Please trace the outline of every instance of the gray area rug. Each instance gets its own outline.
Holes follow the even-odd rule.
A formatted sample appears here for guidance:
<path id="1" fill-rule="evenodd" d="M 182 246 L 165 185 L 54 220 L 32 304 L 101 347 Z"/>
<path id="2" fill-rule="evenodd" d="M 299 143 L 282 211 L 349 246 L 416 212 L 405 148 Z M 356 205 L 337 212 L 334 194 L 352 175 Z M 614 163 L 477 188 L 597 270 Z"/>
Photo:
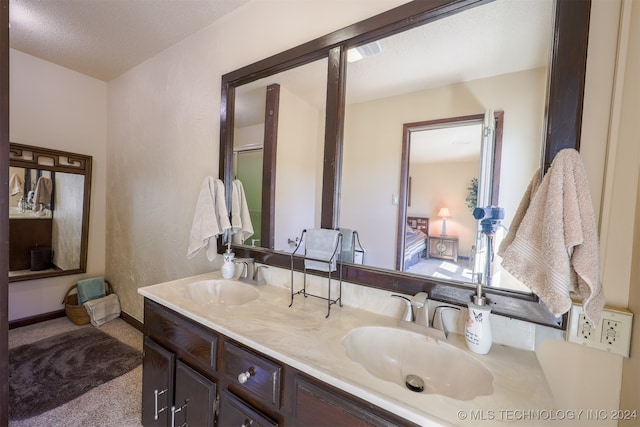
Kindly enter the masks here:
<path id="1" fill-rule="evenodd" d="M 107 334 L 91 326 L 90 326 L 11 349 L 9 353 L 9 420 L 22 420 L 38 415 L 76 398 L 96 387 L 130 371 L 142 363 L 142 353 Z"/>

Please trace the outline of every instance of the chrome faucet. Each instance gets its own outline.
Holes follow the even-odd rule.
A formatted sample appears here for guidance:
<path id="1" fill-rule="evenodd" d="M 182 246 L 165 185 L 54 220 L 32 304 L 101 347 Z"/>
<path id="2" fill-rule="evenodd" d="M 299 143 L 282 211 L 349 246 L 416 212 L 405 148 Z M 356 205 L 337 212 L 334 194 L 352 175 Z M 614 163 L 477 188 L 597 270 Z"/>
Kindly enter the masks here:
<path id="1" fill-rule="evenodd" d="M 431 326 L 429 325 L 429 319 L 428 294 L 425 292 L 419 292 L 411 298 L 411 305 L 414 310 L 414 323 L 427 327 Z"/>
<path id="2" fill-rule="evenodd" d="M 264 278 L 264 274 L 260 274 L 263 269 L 268 269 L 268 266 L 262 265 L 255 267 L 254 272 L 253 279 L 258 285 L 262 285 L 266 284 L 266 279 Z"/>
<path id="3" fill-rule="evenodd" d="M 261 274 L 261 271 L 268 268 L 268 266 L 261 265 L 256 267 L 254 258 L 236 258 L 232 261 L 237 264 L 243 264 L 243 269 L 239 277 L 241 279 L 252 284 L 262 285 L 267 284 L 263 274 Z"/>
<path id="4" fill-rule="evenodd" d="M 401 321 L 412 322 L 424 326 L 429 327 L 428 295 L 426 292 L 420 292 L 410 298 L 397 294 L 393 294 L 390 296 L 400 298 L 405 302 L 406 306 L 405 312 Z"/>
<path id="5" fill-rule="evenodd" d="M 433 320 L 433 328 L 443 331 L 445 337 L 448 337 L 448 332 L 445 325 L 444 318 L 444 313 L 450 311 L 455 311 L 460 312 L 460 308 L 456 307 L 442 305 L 436 307 L 435 310 Z"/>
<path id="6" fill-rule="evenodd" d="M 254 274 L 255 260 L 252 258 L 236 258 L 232 261 L 237 264 L 243 264 L 243 269 L 240 275 L 241 278 L 253 278 Z"/>
<path id="7" fill-rule="evenodd" d="M 456 309 L 453 307 L 440 306 L 436 308 L 436 313 L 434 317 L 434 324 L 432 328 L 430 324 L 428 299 L 428 294 L 425 292 L 419 292 L 411 298 L 401 295 L 393 294 L 390 296 L 402 299 L 406 305 L 405 311 L 402 318 L 399 322 L 399 326 L 417 332 L 439 339 L 447 339 L 447 334 L 444 328 L 444 322 L 442 322 L 442 314 L 446 308 Z M 435 316 L 440 316 L 437 323 Z"/>

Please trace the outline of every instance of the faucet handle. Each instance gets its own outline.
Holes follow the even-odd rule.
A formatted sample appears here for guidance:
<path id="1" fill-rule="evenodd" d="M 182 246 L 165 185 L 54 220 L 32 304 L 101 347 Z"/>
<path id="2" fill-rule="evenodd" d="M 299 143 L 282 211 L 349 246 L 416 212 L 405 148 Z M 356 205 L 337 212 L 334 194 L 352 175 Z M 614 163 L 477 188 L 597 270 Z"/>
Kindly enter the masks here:
<path id="1" fill-rule="evenodd" d="M 245 258 L 234 258 L 234 262 L 237 263 L 254 263 L 254 258 L 247 257 Z"/>
<path id="2" fill-rule="evenodd" d="M 264 273 L 262 273 L 262 269 L 268 269 L 268 266 L 264 265 L 260 265 L 255 268 L 253 280 L 254 280 L 260 285 L 266 284 L 266 280 L 264 277 Z"/>
<path id="3" fill-rule="evenodd" d="M 444 313 L 450 311 L 460 311 L 460 308 L 456 307 L 448 306 L 444 305 L 436 306 L 433 321 L 433 328 L 439 329 L 443 331 L 446 337 L 448 337 L 448 331 L 446 328 L 444 320 Z"/>
<path id="4" fill-rule="evenodd" d="M 428 293 L 426 292 L 419 292 L 413 296 L 410 301 L 412 305 L 418 308 L 422 308 L 426 304 L 427 304 L 428 297 Z"/>
<path id="5" fill-rule="evenodd" d="M 403 316 L 402 320 L 410 322 L 414 322 L 414 316 L 412 308 L 411 300 L 408 298 L 404 296 L 396 294 L 392 294 L 391 297 L 396 297 L 402 299 L 406 304 L 405 312 Z"/>

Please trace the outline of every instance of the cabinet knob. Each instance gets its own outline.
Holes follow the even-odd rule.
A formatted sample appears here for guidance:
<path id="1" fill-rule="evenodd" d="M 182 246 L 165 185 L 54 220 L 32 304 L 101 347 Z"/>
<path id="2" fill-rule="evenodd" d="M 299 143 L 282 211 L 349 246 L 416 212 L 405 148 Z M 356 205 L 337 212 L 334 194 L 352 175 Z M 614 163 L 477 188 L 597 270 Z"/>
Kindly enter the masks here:
<path id="1" fill-rule="evenodd" d="M 248 381 L 251 376 L 255 375 L 255 368 L 251 367 L 245 372 L 243 372 L 238 375 L 238 381 L 240 384 L 244 384 Z"/>
<path id="2" fill-rule="evenodd" d="M 245 419 L 241 427 L 249 427 L 253 425 L 253 420 L 251 419 Z"/>

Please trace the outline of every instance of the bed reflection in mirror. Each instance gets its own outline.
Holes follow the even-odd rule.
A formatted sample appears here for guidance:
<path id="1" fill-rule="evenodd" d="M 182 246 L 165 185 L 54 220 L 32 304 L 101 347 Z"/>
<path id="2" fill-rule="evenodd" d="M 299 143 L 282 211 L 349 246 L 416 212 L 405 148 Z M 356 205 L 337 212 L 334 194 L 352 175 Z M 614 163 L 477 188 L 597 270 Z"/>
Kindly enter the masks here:
<path id="1" fill-rule="evenodd" d="M 9 256 L 9 280 L 14 281 L 76 273 L 86 271 L 87 243 L 91 164 L 91 157 L 73 153 L 69 153 L 12 143 L 10 152 L 9 187 Z"/>

